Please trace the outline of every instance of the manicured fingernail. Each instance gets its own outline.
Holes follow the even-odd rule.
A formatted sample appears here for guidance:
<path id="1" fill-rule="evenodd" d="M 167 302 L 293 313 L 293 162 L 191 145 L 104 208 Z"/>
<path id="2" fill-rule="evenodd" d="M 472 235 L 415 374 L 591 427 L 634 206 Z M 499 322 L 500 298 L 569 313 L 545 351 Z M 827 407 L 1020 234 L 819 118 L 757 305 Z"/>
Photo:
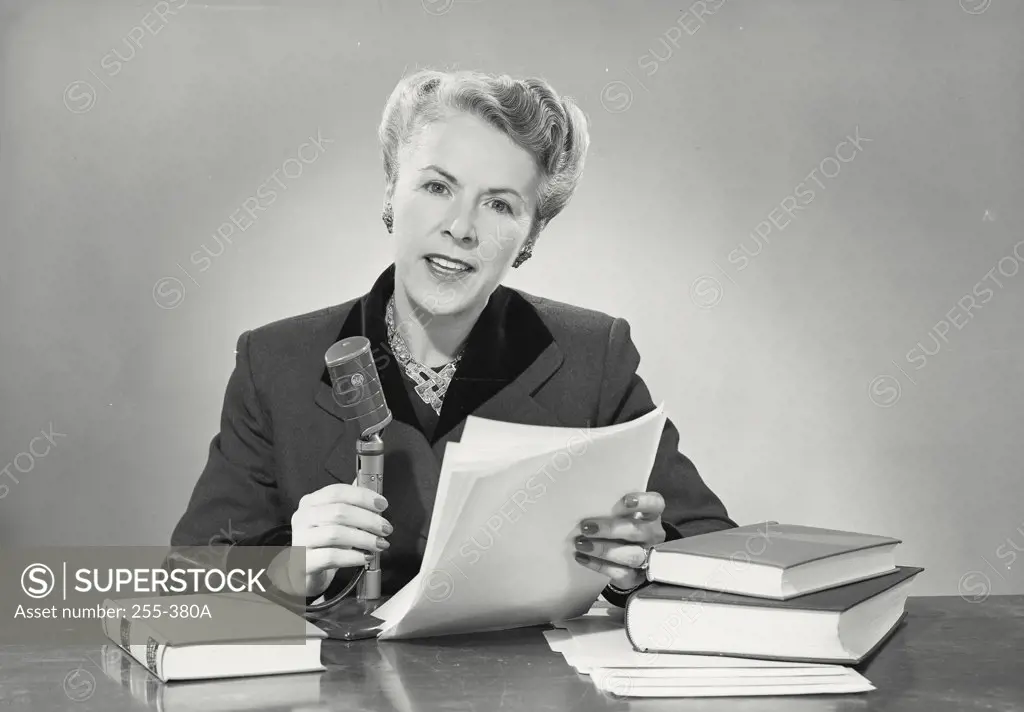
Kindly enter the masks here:
<path id="1" fill-rule="evenodd" d="M 381 496 L 377 496 L 374 501 L 374 505 L 377 510 L 381 511 L 385 510 L 388 506 L 388 502 L 385 498 Z"/>
<path id="2" fill-rule="evenodd" d="M 367 563 L 371 563 L 374 561 L 375 555 L 371 554 L 365 554 L 365 559 Z"/>
<path id="3" fill-rule="evenodd" d="M 634 508 L 638 506 L 639 501 L 637 497 L 633 495 L 625 495 L 622 501 L 627 508 Z"/>
<path id="4" fill-rule="evenodd" d="M 576 547 L 579 551 L 584 552 L 589 552 L 593 550 L 594 546 L 592 542 L 586 539 L 576 539 Z"/>
<path id="5" fill-rule="evenodd" d="M 388 541 L 382 538 L 378 538 L 376 542 L 377 547 L 382 550 L 388 549 L 390 545 Z"/>
<path id="6" fill-rule="evenodd" d="M 589 563 L 589 558 L 585 555 L 577 552 L 574 556 L 576 562 L 583 564 Z"/>
<path id="7" fill-rule="evenodd" d="M 581 524 L 581 531 L 583 534 L 592 535 L 598 533 L 598 527 L 596 523 L 587 521 Z"/>
<path id="8" fill-rule="evenodd" d="M 393 531 L 393 526 L 389 523 L 385 523 L 382 528 L 383 535 L 386 536 L 390 535 Z"/>

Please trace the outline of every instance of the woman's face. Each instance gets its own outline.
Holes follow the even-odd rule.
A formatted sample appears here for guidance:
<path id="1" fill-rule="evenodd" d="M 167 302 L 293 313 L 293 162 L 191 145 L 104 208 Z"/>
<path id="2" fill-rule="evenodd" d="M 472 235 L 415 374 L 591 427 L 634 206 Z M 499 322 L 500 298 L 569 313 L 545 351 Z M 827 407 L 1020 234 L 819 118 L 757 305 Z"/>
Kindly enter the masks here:
<path id="1" fill-rule="evenodd" d="M 398 178 L 389 197 L 393 207 L 396 248 L 396 288 L 403 288 L 413 305 L 434 315 L 453 315 L 483 307 L 504 276 L 529 235 L 542 176 L 532 156 L 498 130 L 469 113 L 453 113 L 420 129 L 398 155 Z"/>

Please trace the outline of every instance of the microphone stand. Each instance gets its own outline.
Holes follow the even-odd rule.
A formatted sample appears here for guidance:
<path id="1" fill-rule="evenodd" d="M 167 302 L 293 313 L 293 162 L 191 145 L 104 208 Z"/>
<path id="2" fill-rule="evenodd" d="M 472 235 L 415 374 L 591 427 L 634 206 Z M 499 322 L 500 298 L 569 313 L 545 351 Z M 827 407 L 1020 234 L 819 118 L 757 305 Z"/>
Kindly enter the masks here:
<path id="1" fill-rule="evenodd" d="M 357 485 L 369 489 L 379 495 L 382 493 L 383 475 L 384 444 L 380 434 L 387 422 L 362 435 L 356 443 L 357 459 Z M 381 579 L 380 552 L 376 552 L 358 579 L 357 600 L 366 606 L 381 599 Z M 367 612 L 377 606 L 373 605 Z"/>
<path id="2" fill-rule="evenodd" d="M 384 621 L 372 615 L 377 608 L 385 602 L 381 595 L 381 576 L 380 553 L 378 552 L 338 594 L 323 603 L 306 605 L 307 614 L 316 614 L 314 619 L 328 634 L 329 639 L 357 640 L 377 637 Z M 383 480 L 384 444 L 380 433 L 391 420 L 390 413 L 386 420 L 363 433 L 356 443 L 357 461 L 356 484 L 381 495 Z M 356 599 L 347 598 L 353 589 L 356 585 Z"/>

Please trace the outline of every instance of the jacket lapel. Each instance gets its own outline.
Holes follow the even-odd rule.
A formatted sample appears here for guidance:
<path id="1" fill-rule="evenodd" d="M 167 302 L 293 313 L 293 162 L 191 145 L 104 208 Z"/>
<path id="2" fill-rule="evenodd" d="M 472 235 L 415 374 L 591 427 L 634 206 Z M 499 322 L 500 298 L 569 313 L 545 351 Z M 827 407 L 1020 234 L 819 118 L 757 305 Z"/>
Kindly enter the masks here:
<path id="1" fill-rule="evenodd" d="M 456 425 L 433 444 L 433 452 L 440 462 L 446 443 L 460 440 L 468 415 L 500 421 L 542 426 L 561 426 L 562 424 L 554 413 L 537 402 L 532 396 L 541 385 L 548 380 L 563 362 L 564 358 L 556 343 L 552 341 L 530 366 L 518 377 L 476 408 L 473 412 L 462 416 Z"/>

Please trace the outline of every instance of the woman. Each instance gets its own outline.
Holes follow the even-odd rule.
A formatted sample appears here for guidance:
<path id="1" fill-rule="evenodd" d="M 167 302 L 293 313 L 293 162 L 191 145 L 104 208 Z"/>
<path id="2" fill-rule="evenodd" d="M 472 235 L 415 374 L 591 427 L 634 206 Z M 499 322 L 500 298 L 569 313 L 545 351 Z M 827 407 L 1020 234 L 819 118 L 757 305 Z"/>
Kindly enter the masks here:
<path id="1" fill-rule="evenodd" d="M 364 565 L 368 554 L 382 551 L 383 593 L 392 595 L 417 573 L 424 549 L 445 443 L 458 439 L 468 414 L 519 423 L 573 427 L 604 426 L 633 419 L 654 409 L 648 390 L 636 373 L 639 358 L 624 320 L 501 287 L 509 268 L 520 268 L 531 256 L 543 229 L 568 203 L 580 179 L 589 142 L 586 119 L 579 108 L 540 79 L 519 80 L 464 71 L 449 73 L 425 70 L 403 78 L 389 98 L 379 130 L 385 174 L 383 221 L 395 244 L 395 258 L 366 295 L 344 304 L 270 324 L 241 335 L 225 398 L 221 430 L 211 443 L 208 463 L 172 536 L 172 546 L 267 542 L 267 533 L 290 528 L 292 544 L 306 547 L 306 596 L 332 595 L 351 577 L 344 568 Z M 720 500 L 705 486 L 691 462 L 677 451 L 678 432 L 667 422 L 646 492 L 635 492 L 609 504 L 606 515 L 581 522 L 575 545 L 575 561 L 609 577 L 604 597 L 618 605 L 645 579 L 641 568 L 648 549 L 666 540 L 734 526 Z M 354 334 L 370 339 L 387 403 L 395 417 L 386 434 L 384 498 L 351 484 L 355 471 L 355 430 L 342 421 L 322 358 L 328 346 Z"/>

